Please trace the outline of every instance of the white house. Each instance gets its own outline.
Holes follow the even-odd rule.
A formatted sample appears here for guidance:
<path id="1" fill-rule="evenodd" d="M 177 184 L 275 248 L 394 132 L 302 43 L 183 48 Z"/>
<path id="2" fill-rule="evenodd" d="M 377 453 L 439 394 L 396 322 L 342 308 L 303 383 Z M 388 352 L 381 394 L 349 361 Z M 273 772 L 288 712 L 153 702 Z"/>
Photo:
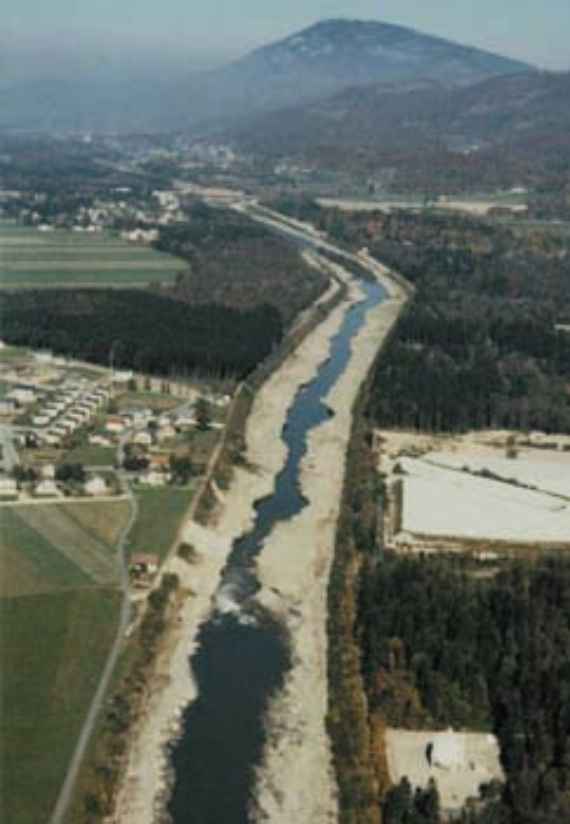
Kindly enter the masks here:
<path id="1" fill-rule="evenodd" d="M 109 490 L 106 481 L 100 476 L 95 476 L 85 483 L 84 489 L 87 495 L 95 497 L 109 494 Z"/>
<path id="2" fill-rule="evenodd" d="M 34 495 L 37 497 L 61 497 L 62 495 L 53 479 L 46 479 L 39 482 L 34 489 Z"/>
<path id="3" fill-rule="evenodd" d="M 4 400 L 0 400 L 0 415 L 9 415 L 13 414 L 16 410 L 16 404 L 14 400 L 6 400 L 2 399 Z"/>
<path id="4" fill-rule="evenodd" d="M 152 437 L 149 431 L 141 431 L 135 433 L 134 437 L 132 438 L 132 442 L 136 444 L 148 446 L 152 445 Z"/>
<path id="5" fill-rule="evenodd" d="M 187 428 L 192 427 L 197 425 L 197 420 L 193 416 L 185 414 L 181 414 L 176 417 L 175 422 L 175 426 L 179 428 Z"/>
<path id="6" fill-rule="evenodd" d="M 163 486 L 165 485 L 167 481 L 169 476 L 164 473 L 159 472 L 151 470 L 145 473 L 140 476 L 140 483 L 146 485 L 154 487 Z"/>
<path id="7" fill-rule="evenodd" d="M 172 439 L 176 436 L 176 430 L 171 424 L 167 424 L 160 427 L 156 432 L 156 437 L 159 443 L 161 442 Z"/>
<path id="8" fill-rule="evenodd" d="M 7 398 L 15 400 L 19 404 L 25 405 L 34 403 L 36 400 L 36 394 L 33 390 L 29 389 L 21 388 L 17 388 L 8 393 Z"/>
<path id="9" fill-rule="evenodd" d="M 42 478 L 47 479 L 55 479 L 55 465 L 50 463 L 43 465 L 40 470 Z"/>
<path id="10" fill-rule="evenodd" d="M 116 433 L 120 433 L 124 431 L 126 427 L 125 422 L 122 418 L 113 417 L 109 417 L 106 422 L 105 429 L 110 432 Z"/>
<path id="11" fill-rule="evenodd" d="M 100 435 L 93 435 L 88 438 L 89 444 L 107 447 L 111 447 L 112 443 L 110 439 Z"/>
<path id="12" fill-rule="evenodd" d="M 15 480 L 7 477 L 0 477 L 0 497 L 18 497 L 18 490 L 17 485 Z"/>

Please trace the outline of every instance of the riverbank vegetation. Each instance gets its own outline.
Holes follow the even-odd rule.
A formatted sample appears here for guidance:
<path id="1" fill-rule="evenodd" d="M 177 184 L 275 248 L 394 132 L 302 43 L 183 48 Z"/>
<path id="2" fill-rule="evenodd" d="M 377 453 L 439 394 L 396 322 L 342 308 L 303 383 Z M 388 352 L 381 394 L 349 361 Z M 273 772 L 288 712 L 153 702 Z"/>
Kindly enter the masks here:
<path id="1" fill-rule="evenodd" d="M 382 494 L 382 486 L 377 476 L 372 448 L 372 434 L 363 415 L 369 391 L 368 381 L 361 390 L 354 408 L 353 426 L 347 456 L 347 462 L 335 549 L 328 590 L 328 706 L 327 725 L 332 744 L 334 765 L 339 789 L 339 824 L 381 824 L 379 799 L 389 787 L 389 778 L 381 723 L 371 724 L 361 667 L 357 625 L 357 593 L 361 567 L 367 554 L 375 551 L 379 534 L 379 516 L 378 501 Z"/>
<path id="2" fill-rule="evenodd" d="M 129 640 L 114 677 L 113 685 L 97 724 L 87 756 L 80 770 L 71 805 L 65 818 L 66 824 L 93 824 L 102 820 L 112 812 L 116 791 L 128 750 L 129 736 L 144 711 L 151 697 L 151 675 L 165 631 L 180 602 L 187 594 L 180 590 L 177 576 L 173 574 L 164 574 L 158 587 L 149 596 L 144 614 L 136 631 Z"/>

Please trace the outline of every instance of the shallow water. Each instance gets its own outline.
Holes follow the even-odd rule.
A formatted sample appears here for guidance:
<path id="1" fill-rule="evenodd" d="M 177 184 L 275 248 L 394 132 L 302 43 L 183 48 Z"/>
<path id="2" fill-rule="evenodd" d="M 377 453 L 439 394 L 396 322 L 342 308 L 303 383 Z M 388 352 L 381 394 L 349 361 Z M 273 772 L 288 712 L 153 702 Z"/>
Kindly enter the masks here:
<path id="1" fill-rule="evenodd" d="M 277 476 L 274 492 L 256 504 L 256 519 L 251 531 L 235 542 L 224 571 L 216 599 L 216 610 L 199 632 L 197 651 L 191 661 L 199 689 L 199 697 L 185 712 L 182 737 L 172 747 L 172 762 L 175 778 L 169 809 L 174 824 L 246 824 L 253 787 L 253 769 L 260 762 L 264 740 L 264 712 L 271 694 L 283 683 L 289 664 L 287 644 L 277 625 L 257 607 L 253 598 L 259 586 L 255 576 L 254 560 L 276 524 L 297 514 L 307 504 L 299 489 L 300 463 L 306 451 L 308 433 L 332 414 L 323 400 L 345 369 L 350 356 L 350 342 L 363 324 L 367 312 L 385 298 L 385 291 L 376 283 L 360 282 L 366 298 L 347 311 L 340 330 L 331 342 L 329 357 L 319 368 L 314 379 L 299 390 L 290 409 L 281 436 L 288 449 L 287 461 Z"/>

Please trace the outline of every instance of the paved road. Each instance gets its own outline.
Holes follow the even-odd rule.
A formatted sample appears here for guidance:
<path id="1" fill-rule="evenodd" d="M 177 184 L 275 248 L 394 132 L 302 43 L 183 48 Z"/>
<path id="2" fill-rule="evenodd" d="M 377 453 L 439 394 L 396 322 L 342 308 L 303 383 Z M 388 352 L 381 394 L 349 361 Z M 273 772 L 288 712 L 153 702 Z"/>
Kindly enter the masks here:
<path id="1" fill-rule="evenodd" d="M 126 552 L 126 545 L 129 534 L 138 516 L 138 502 L 124 479 L 125 486 L 129 489 L 128 496 L 131 503 L 131 511 L 129 521 L 124 530 L 118 546 L 118 553 L 123 594 L 119 623 L 116 637 L 107 659 L 95 694 L 84 722 L 70 763 L 54 809 L 49 820 L 49 824 L 61 824 L 69 806 L 79 769 L 108 689 L 110 681 L 118 659 L 130 618 L 130 609 L 128 567 Z"/>

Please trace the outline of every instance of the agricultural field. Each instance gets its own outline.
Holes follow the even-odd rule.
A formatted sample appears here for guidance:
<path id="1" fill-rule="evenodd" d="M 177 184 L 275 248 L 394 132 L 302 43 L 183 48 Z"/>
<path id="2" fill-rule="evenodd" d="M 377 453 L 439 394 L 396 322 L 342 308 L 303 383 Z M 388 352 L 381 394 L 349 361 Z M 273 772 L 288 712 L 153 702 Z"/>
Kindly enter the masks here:
<path id="1" fill-rule="evenodd" d="M 186 488 L 179 489 L 165 488 L 159 489 L 140 490 L 136 493 L 139 504 L 139 515 L 131 532 L 127 546 L 129 553 L 144 553 L 157 554 L 160 558 L 164 558 L 174 541 L 185 512 L 189 506 L 193 495 L 193 490 Z"/>
<path id="2" fill-rule="evenodd" d="M 82 233 L 61 229 L 43 233 L 34 228 L 22 227 L 6 222 L 0 222 L 0 286 L 5 287 L 36 287 L 77 286 L 126 287 L 143 286 L 151 282 L 172 282 L 179 271 L 186 269 L 186 263 L 173 256 L 157 251 L 145 246 L 131 244 L 107 232 L 98 234 Z"/>
<path id="3" fill-rule="evenodd" d="M 2 778 L 2 819 L 15 824 L 36 824 L 47 820 L 55 802 L 84 717 L 96 687 L 105 660 L 116 634 L 121 600 L 116 543 L 129 520 L 128 502 L 94 503 L 79 504 L 12 506 L 0 506 L 0 656 L 2 675 L 0 681 L 0 706 L 10 707 L 10 712 L 0 713 L 0 774 Z"/>
<path id="4" fill-rule="evenodd" d="M 0 772 L 2 776 L 3 821 L 13 824 L 36 824 L 47 821 L 54 805 L 88 706 L 95 690 L 102 667 L 117 629 L 120 595 L 118 590 L 104 589 L 78 589 L 19 597 L 0 599 L 0 617 L 2 628 L 0 653 L 3 675 L 0 684 L 0 704 L 11 711 L 0 713 Z"/>

